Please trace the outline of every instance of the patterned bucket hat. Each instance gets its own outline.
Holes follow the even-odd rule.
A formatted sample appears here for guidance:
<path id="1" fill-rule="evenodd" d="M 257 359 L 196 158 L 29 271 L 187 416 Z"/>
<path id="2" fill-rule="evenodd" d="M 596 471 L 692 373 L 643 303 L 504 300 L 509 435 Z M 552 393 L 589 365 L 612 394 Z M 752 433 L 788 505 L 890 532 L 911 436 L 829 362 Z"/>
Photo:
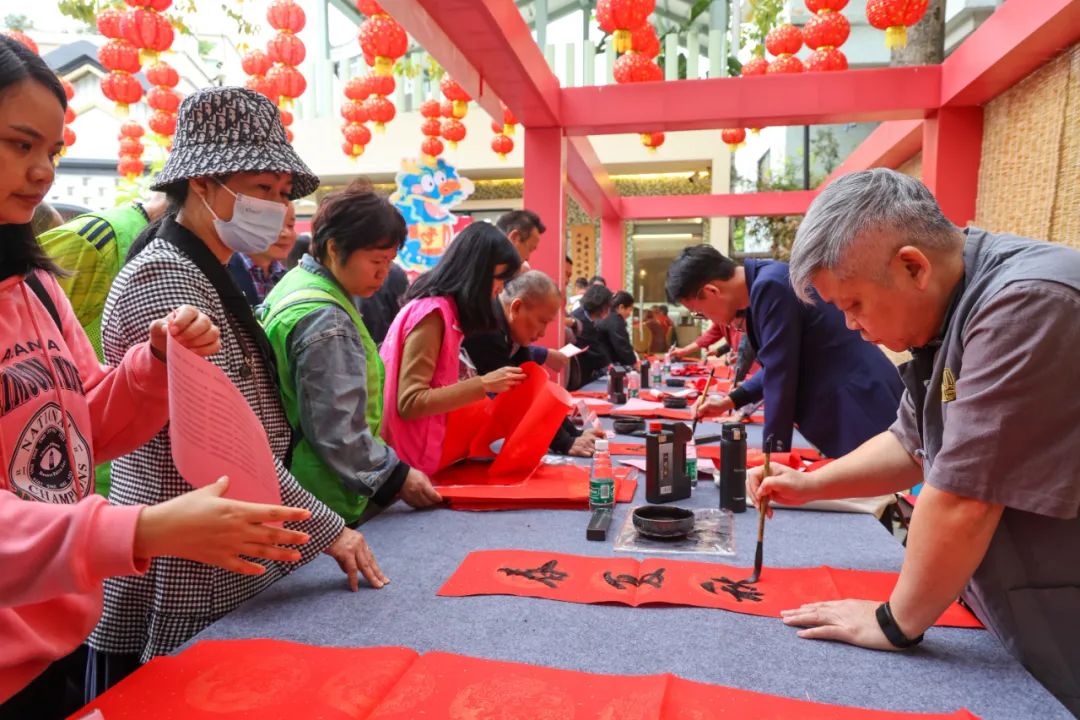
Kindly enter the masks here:
<path id="1" fill-rule="evenodd" d="M 293 177 L 291 199 L 308 196 L 319 186 L 320 180 L 299 157 L 287 139 L 278 109 L 265 96 L 241 87 L 215 87 L 200 90 L 188 96 L 179 108 L 173 147 L 162 170 L 153 181 L 152 189 L 159 190 L 178 180 L 223 175 L 238 172 L 289 172 Z"/>

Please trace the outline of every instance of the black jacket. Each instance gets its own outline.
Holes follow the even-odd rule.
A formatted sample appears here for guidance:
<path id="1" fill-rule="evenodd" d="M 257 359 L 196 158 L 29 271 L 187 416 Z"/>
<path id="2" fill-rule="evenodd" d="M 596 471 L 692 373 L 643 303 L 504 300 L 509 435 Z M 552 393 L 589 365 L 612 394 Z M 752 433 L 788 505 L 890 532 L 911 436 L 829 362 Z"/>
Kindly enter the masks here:
<path id="1" fill-rule="evenodd" d="M 609 363 L 630 366 L 637 362 L 637 357 L 633 348 L 625 320 L 615 312 L 611 312 L 608 316 L 596 323 L 602 347 L 608 358 Z"/>
<path id="2" fill-rule="evenodd" d="M 603 348 L 602 341 L 597 325 L 588 315 L 584 308 L 579 307 L 572 313 L 573 317 L 579 321 L 581 329 L 577 336 L 575 343 L 578 348 L 589 348 L 575 358 L 579 363 L 581 371 L 580 385 L 589 383 L 604 372 L 610 363 L 607 353 Z"/>
<path id="3" fill-rule="evenodd" d="M 532 360 L 529 346 L 516 346 L 509 333 L 508 324 L 502 304 L 496 299 L 493 304 L 498 330 L 466 337 L 463 341 L 463 345 L 478 373 L 482 375 L 507 366 L 520 366 Z M 574 441 L 582 433 L 565 417 L 550 444 L 551 451 L 561 454 L 567 454 L 571 448 Z"/>

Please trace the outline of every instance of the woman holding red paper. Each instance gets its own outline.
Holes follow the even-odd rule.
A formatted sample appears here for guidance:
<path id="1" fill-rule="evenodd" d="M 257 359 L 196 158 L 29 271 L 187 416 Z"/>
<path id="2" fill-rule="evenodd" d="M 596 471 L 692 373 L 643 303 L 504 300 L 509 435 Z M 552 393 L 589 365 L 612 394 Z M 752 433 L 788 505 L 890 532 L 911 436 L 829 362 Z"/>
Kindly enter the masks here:
<path id="1" fill-rule="evenodd" d="M 102 365 L 54 276 L 58 269 L 42 251 L 29 228 L 33 210 L 53 184 L 55 160 L 62 148 L 65 94 L 56 76 L 41 59 L 15 41 L 0 35 L 0 205 L 0 338 L 4 347 L 0 367 L 0 562 L 0 718 L 65 718 L 83 704 L 82 689 L 86 654 L 81 644 L 102 612 L 102 582 L 107 576 L 144 574 L 152 558 L 168 554 L 248 574 L 263 572 L 260 566 L 239 556 L 295 561 L 299 552 L 279 545 L 305 544 L 304 533 L 266 528 L 261 522 L 306 519 L 308 510 L 242 503 L 222 498 L 227 482 L 186 493 L 158 505 L 113 506 L 92 491 L 94 461 L 110 459 L 140 446 L 161 429 L 168 417 L 164 347 L 168 336 L 203 357 L 219 351 L 219 332 L 206 315 L 184 304 L 147 322 L 147 340 L 131 347 L 112 367 Z"/>
<path id="2" fill-rule="evenodd" d="M 503 392 L 521 383 L 525 375 L 518 367 L 504 367 L 481 376 L 461 353 L 462 338 L 497 328 L 491 301 L 521 266 L 520 256 L 503 233 L 488 223 L 476 223 L 461 231 L 436 267 L 416 280 L 406 295 L 406 304 L 393 322 L 380 350 L 386 369 L 382 436 L 404 462 L 430 475 L 440 468 L 448 414 L 484 399 L 487 394 Z"/>

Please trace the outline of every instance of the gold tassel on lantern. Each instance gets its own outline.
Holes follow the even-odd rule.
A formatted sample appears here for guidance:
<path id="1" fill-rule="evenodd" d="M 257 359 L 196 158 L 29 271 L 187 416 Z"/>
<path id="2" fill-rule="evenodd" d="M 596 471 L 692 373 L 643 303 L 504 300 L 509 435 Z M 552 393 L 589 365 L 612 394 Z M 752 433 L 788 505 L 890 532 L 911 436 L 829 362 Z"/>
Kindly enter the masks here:
<path id="1" fill-rule="evenodd" d="M 617 29 L 613 34 L 614 42 L 614 46 L 617 53 L 620 54 L 630 51 L 632 48 L 632 34 L 629 30 L 623 29 Z"/>
<path id="2" fill-rule="evenodd" d="M 907 38 L 906 27 L 902 25 L 887 27 L 885 34 L 885 44 L 888 49 L 903 48 L 907 46 Z"/>

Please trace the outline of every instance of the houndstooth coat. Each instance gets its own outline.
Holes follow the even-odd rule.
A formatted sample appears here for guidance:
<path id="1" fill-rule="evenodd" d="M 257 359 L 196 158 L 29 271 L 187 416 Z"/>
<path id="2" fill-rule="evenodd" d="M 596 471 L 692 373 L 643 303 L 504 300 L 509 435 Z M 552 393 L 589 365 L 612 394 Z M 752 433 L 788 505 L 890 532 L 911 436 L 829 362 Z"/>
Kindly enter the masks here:
<path id="1" fill-rule="evenodd" d="M 96 650 L 109 653 L 140 654 L 142 662 L 172 651 L 198 632 L 326 549 L 344 528 L 342 519 L 299 485 L 282 464 L 291 446 L 290 429 L 280 401 L 272 355 L 258 325 L 238 312 L 252 313 L 223 267 L 199 239 L 170 218 L 147 247 L 121 270 L 108 296 L 103 315 L 103 346 L 107 363 L 116 364 L 131 345 L 147 340 L 149 324 L 185 303 L 204 311 L 221 330 L 222 349 L 208 359 L 222 369 L 250 404 L 266 430 L 275 461 L 283 504 L 310 509 L 311 519 L 286 526 L 310 534 L 310 542 L 299 548 L 304 558 L 297 564 L 258 560 L 268 571 L 260 576 L 247 576 L 175 557 L 156 558 L 145 575 L 107 579 L 103 615 L 87 643 Z M 110 501 L 120 505 L 160 503 L 192 489 L 174 467 L 167 427 L 142 448 L 113 462 Z"/>

